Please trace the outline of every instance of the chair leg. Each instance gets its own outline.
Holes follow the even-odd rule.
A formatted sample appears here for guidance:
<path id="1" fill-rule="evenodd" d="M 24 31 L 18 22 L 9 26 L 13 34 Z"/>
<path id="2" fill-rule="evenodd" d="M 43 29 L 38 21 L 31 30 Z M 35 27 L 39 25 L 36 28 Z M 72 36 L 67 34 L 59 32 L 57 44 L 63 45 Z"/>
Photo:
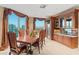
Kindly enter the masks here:
<path id="1" fill-rule="evenodd" d="M 26 53 L 28 56 L 29 52 L 29 46 L 27 46 L 27 50 Z"/>
<path id="2" fill-rule="evenodd" d="M 9 52 L 9 55 L 11 55 L 11 52 Z"/>
<path id="3" fill-rule="evenodd" d="M 43 41 L 41 44 L 41 49 L 43 49 Z"/>
<path id="4" fill-rule="evenodd" d="M 46 46 L 45 42 L 45 38 L 44 41 L 44 43 Z"/>
<path id="5" fill-rule="evenodd" d="M 40 46 L 38 44 L 38 50 L 40 55 Z"/>

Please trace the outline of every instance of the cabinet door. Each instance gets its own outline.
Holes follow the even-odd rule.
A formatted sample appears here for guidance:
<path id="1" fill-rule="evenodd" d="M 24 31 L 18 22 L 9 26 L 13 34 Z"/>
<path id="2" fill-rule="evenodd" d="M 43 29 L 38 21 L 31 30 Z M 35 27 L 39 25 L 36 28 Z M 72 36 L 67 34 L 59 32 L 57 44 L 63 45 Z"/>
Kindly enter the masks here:
<path id="1" fill-rule="evenodd" d="M 77 48 L 78 46 L 78 37 L 73 37 L 75 38 L 70 38 L 72 39 L 71 48 Z"/>
<path id="2" fill-rule="evenodd" d="M 58 39 L 58 41 L 62 43 L 62 37 L 64 36 L 59 36 Z"/>
<path id="3" fill-rule="evenodd" d="M 67 37 L 63 36 L 63 44 L 67 45 L 66 44 L 66 38 Z"/>
<path id="4" fill-rule="evenodd" d="M 58 40 L 58 35 L 54 35 L 54 40 L 58 41 L 56 40 Z"/>
<path id="5" fill-rule="evenodd" d="M 64 37 L 63 41 L 65 45 L 70 46 L 71 44 L 71 38 L 69 37 L 64 36 Z"/>
<path id="6" fill-rule="evenodd" d="M 71 47 L 71 38 L 69 37 L 67 37 L 67 46 Z"/>

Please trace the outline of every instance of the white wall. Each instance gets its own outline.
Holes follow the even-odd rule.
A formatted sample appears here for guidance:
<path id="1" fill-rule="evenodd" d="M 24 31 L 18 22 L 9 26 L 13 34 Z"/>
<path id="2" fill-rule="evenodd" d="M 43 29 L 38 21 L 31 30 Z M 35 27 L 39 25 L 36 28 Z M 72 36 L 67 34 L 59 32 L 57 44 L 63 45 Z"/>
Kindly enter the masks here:
<path id="1" fill-rule="evenodd" d="M 0 7 L 0 46 L 1 48 L 2 36 L 2 24 L 3 16 L 4 8 Z"/>

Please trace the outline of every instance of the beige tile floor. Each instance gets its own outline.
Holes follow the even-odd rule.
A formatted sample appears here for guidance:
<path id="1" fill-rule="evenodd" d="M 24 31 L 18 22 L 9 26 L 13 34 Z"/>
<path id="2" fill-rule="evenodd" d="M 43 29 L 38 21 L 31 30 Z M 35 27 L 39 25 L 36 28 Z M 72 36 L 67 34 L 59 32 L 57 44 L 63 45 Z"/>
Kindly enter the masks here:
<path id="1" fill-rule="evenodd" d="M 40 55 L 72 55 L 76 54 L 74 55 L 79 54 L 79 48 L 73 49 L 70 48 L 62 44 L 55 41 L 49 40 L 51 39 L 46 39 L 46 43 L 41 51 Z M 8 55 L 9 49 L 10 48 L 6 49 L 5 51 L 1 51 L 0 54 L 1 55 Z M 34 50 L 34 55 L 39 55 L 39 52 L 38 54 L 37 50 L 38 49 Z M 24 55 L 26 54 L 21 54 Z"/>

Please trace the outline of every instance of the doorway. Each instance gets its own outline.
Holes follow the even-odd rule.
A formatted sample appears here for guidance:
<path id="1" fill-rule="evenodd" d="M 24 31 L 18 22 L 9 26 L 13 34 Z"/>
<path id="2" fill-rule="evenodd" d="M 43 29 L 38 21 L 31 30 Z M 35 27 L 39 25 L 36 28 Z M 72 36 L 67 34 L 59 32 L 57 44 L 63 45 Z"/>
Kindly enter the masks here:
<path id="1" fill-rule="evenodd" d="M 50 39 L 51 37 L 51 33 L 50 24 L 50 20 L 49 20 L 46 22 L 47 26 L 47 38 Z"/>

